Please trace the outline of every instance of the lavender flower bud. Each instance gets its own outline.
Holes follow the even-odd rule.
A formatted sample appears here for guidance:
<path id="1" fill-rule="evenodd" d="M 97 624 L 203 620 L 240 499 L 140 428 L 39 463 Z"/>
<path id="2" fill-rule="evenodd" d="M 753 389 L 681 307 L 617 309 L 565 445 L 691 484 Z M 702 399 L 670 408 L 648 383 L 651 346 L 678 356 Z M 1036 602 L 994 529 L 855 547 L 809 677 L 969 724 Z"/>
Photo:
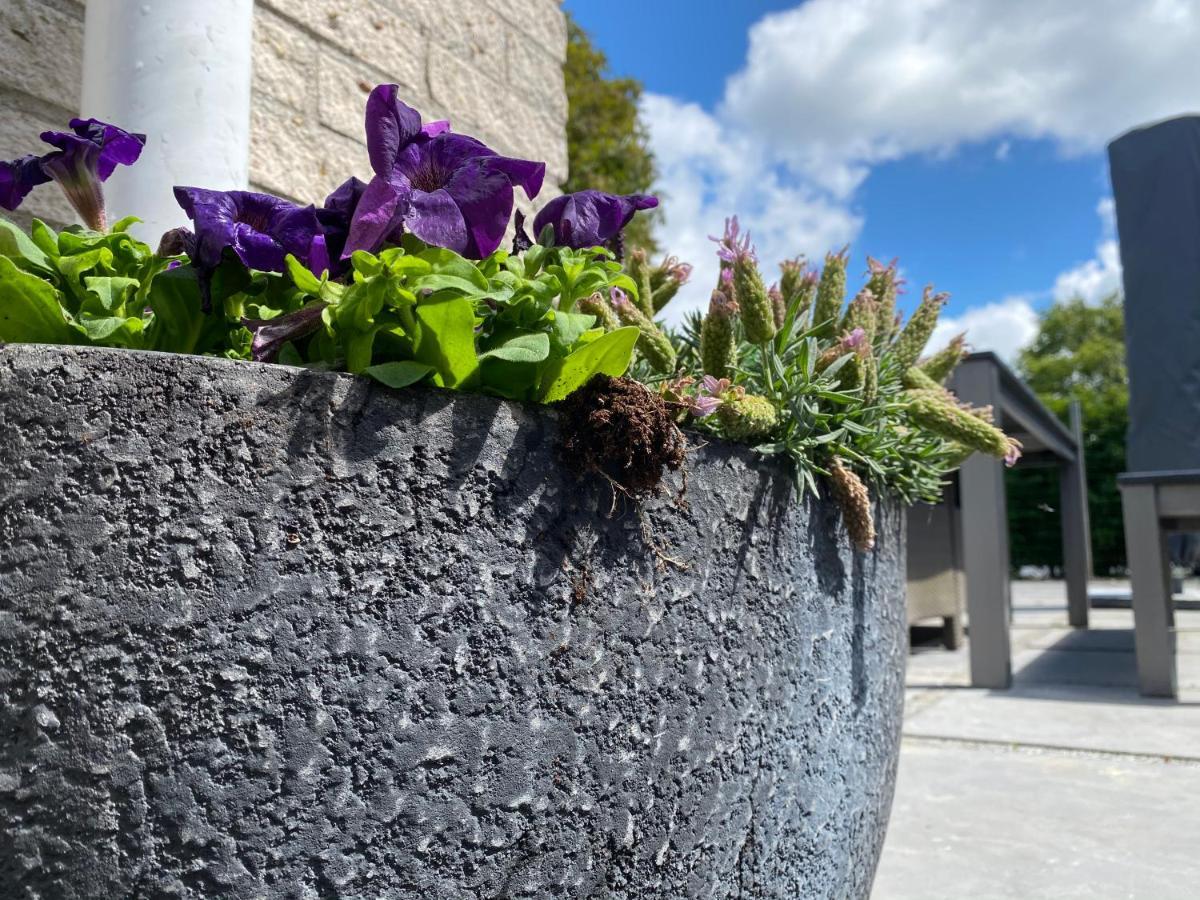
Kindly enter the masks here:
<path id="1" fill-rule="evenodd" d="M 652 301 L 653 289 L 651 285 L 651 277 L 650 266 L 645 249 L 637 248 L 630 251 L 627 255 L 628 260 L 626 267 L 630 276 L 637 286 L 637 294 L 636 307 L 648 318 L 653 318 L 654 310 Z"/>
<path id="2" fill-rule="evenodd" d="M 610 332 L 621 326 L 620 322 L 612 308 L 599 292 L 588 297 L 577 300 L 576 309 L 582 312 L 596 317 L 596 324 L 603 328 L 605 332 Z"/>
<path id="3" fill-rule="evenodd" d="M 787 306 L 782 292 L 778 285 L 772 285 L 767 292 L 770 299 L 773 313 L 774 322 L 777 330 L 782 329 L 786 318 Z"/>
<path id="4" fill-rule="evenodd" d="M 676 352 L 669 339 L 627 296 L 623 291 L 613 287 L 611 297 L 611 305 L 622 325 L 638 327 L 640 333 L 636 347 L 655 371 L 666 374 L 674 372 L 676 363 Z"/>
<path id="5" fill-rule="evenodd" d="M 933 332 L 936 326 L 940 310 L 948 297 L 946 293 L 933 294 L 932 287 L 926 287 L 922 301 L 902 330 L 893 347 L 893 355 L 901 371 L 906 370 L 916 362 Z"/>
<path id="6" fill-rule="evenodd" d="M 872 517 L 869 491 L 861 479 L 838 458 L 834 457 L 829 464 L 831 492 L 842 511 L 843 520 L 852 541 L 857 549 L 864 552 L 873 549 L 876 536 Z"/>
<path id="7" fill-rule="evenodd" d="M 745 393 L 743 389 L 739 387 L 726 392 L 722 397 L 722 403 L 716 413 L 725 437 L 735 441 L 754 441 L 767 437 L 778 423 L 778 413 L 771 401 L 765 397 Z"/>
<path id="8" fill-rule="evenodd" d="M 906 392 L 908 416 L 913 422 L 932 433 L 988 454 L 1005 459 L 1019 457 L 1019 444 L 979 416 L 960 407 L 939 388 L 939 391 L 925 390 L 910 390 Z"/>
<path id="9" fill-rule="evenodd" d="M 886 265 L 868 256 L 869 278 L 867 286 L 878 301 L 877 325 L 875 331 L 876 337 L 884 342 L 889 341 L 894 333 L 896 304 L 899 287 L 903 282 L 897 276 L 897 260 L 893 259 L 891 263 Z"/>
<path id="10" fill-rule="evenodd" d="M 965 334 L 959 334 L 942 350 L 922 360 L 918 364 L 921 371 L 935 383 L 944 383 L 957 366 L 965 357 L 968 352 L 965 343 Z"/>
<path id="11" fill-rule="evenodd" d="M 681 287 L 690 279 L 692 268 L 691 264 L 681 263 L 675 256 L 667 256 L 651 274 L 651 283 L 653 291 L 651 304 L 655 313 L 661 311 L 666 305 L 678 292 Z"/>
<path id="12" fill-rule="evenodd" d="M 776 331 L 774 313 L 770 299 L 753 257 L 746 255 L 739 258 L 734 265 L 734 285 L 746 339 L 753 344 L 765 344 L 774 338 Z"/>
<path id="13" fill-rule="evenodd" d="M 735 318 L 738 312 L 737 305 L 719 290 L 712 293 L 708 313 L 703 320 L 701 329 L 700 352 L 702 367 L 705 374 L 718 378 L 727 377 L 737 360 L 737 341 L 735 331 Z"/>
<path id="14" fill-rule="evenodd" d="M 827 254 L 818 285 L 813 313 L 813 325 L 819 327 L 821 334 L 827 335 L 832 334 L 845 301 L 846 267 L 848 260 L 848 252 L 844 249 L 840 252 Z"/>

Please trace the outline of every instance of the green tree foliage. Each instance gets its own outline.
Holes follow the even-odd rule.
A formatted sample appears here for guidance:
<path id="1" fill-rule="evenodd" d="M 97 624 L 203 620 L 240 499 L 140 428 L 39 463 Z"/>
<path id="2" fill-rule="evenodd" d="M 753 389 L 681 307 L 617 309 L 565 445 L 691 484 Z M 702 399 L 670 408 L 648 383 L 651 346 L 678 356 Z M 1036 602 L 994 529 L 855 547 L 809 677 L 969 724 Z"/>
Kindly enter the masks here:
<path id="1" fill-rule="evenodd" d="M 590 188 L 616 194 L 650 193 L 656 174 L 647 130 L 639 115 L 639 102 L 643 88 L 637 79 L 612 77 L 605 54 L 593 45 L 587 33 L 568 15 L 568 45 L 564 70 L 569 109 L 567 128 L 569 163 L 569 174 L 563 191 L 572 192 Z M 626 245 L 641 247 L 652 253 L 657 249 L 652 234 L 655 216 L 640 215 L 625 230 Z"/>
<path id="2" fill-rule="evenodd" d="M 1126 565 L 1120 500 L 1115 478 L 1125 467 L 1125 435 L 1128 418 L 1128 387 L 1125 360 L 1123 310 L 1120 296 L 1112 295 L 1094 307 L 1079 299 L 1053 305 L 1042 315 L 1038 335 L 1019 357 L 1017 370 L 1046 405 L 1066 422 L 1070 400 L 1079 399 L 1083 416 L 1094 569 L 1101 576 Z M 1020 468 L 1008 472 L 1008 505 L 1013 565 L 1062 565 L 1058 475 L 1054 469 Z"/>

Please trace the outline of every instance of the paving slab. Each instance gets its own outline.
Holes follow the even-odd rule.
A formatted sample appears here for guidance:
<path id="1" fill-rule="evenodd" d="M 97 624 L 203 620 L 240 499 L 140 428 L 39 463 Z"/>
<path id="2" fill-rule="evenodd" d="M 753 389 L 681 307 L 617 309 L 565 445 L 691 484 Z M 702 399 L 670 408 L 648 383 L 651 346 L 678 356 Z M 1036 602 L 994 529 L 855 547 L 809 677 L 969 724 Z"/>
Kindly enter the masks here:
<path id="1" fill-rule="evenodd" d="M 1000 748 L 959 742 L 935 742 L 909 738 L 904 741 L 892 821 L 872 895 L 875 900 L 1032 900 L 1036 898 L 1135 898 L 1139 900 L 1195 900 L 1200 882 L 1200 857 L 1194 842 L 1197 827 L 1196 798 L 1200 797 L 1200 765 L 1193 763 L 1158 764 L 1137 758 Z"/>

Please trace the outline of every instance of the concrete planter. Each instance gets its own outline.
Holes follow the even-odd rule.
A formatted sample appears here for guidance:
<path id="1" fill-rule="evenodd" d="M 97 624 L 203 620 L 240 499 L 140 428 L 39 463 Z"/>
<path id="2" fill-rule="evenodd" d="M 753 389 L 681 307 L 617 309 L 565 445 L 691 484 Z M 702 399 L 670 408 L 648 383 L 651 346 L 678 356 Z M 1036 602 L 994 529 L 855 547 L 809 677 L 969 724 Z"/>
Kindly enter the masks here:
<path id="1" fill-rule="evenodd" d="M 883 504 L 878 549 L 867 557 L 850 552 L 837 512 L 825 503 L 795 504 L 784 471 L 718 441 L 691 454 L 685 501 L 662 500 L 609 516 L 610 490 L 577 480 L 559 463 L 553 414 L 492 399 L 427 390 L 393 392 L 352 377 L 189 357 L 14 345 L 0 348 L 0 875 L 7 897 L 157 896 L 466 898 L 481 897 L 866 897 L 891 803 L 898 746 L 905 640 L 902 514 Z M 686 568 L 659 562 L 646 540 Z"/>

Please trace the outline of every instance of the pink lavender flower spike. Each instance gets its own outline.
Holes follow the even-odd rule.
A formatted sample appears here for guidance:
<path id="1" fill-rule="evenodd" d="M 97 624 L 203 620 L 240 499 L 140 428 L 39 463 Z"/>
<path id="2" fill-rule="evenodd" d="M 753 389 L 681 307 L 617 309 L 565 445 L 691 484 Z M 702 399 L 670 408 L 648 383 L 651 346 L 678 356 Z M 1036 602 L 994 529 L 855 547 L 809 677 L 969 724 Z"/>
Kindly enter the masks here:
<path id="1" fill-rule="evenodd" d="M 718 244 L 717 254 L 723 263 L 731 266 L 741 259 L 747 259 L 751 262 L 757 263 L 757 258 L 749 232 L 742 233 L 737 216 L 733 216 L 725 219 L 725 228 L 723 236 L 719 238 L 710 235 L 710 239 Z"/>

